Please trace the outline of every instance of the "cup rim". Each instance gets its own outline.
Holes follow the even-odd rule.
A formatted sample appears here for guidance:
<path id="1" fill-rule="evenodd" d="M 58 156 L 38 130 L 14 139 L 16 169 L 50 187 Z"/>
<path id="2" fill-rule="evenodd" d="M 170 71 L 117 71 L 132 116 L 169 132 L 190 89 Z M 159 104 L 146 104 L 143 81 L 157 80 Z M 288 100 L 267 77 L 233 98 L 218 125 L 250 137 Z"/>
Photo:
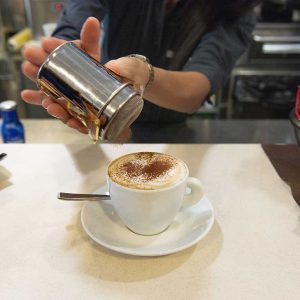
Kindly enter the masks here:
<path id="1" fill-rule="evenodd" d="M 170 189 L 174 188 L 183 183 L 189 176 L 189 169 L 187 165 L 182 159 L 178 158 L 173 155 L 166 153 L 162 152 L 150 151 L 139 151 L 135 152 L 132 152 L 122 155 L 111 161 L 107 167 L 107 171 L 106 175 L 107 179 L 108 180 L 114 184 L 126 190 L 144 192 L 149 193 L 166 191 Z M 175 158 L 176 159 L 181 161 L 185 167 L 186 171 L 186 175 L 173 185 L 167 187 L 154 189 L 146 189 L 132 188 L 124 186 L 116 182 L 109 176 L 108 171 L 109 168 L 112 163 L 118 159 L 124 156 L 126 156 L 131 154 L 135 154 L 138 153 L 152 153 L 165 154 Z"/>

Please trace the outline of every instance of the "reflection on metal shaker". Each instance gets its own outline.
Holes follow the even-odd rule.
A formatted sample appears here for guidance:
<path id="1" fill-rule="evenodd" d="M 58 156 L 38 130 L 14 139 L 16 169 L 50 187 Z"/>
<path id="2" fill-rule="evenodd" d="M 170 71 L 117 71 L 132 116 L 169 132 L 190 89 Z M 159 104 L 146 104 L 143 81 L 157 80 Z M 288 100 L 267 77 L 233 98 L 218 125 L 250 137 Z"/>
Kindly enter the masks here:
<path id="1" fill-rule="evenodd" d="M 95 60 L 79 48 L 71 41 L 60 46 L 51 53 L 40 69 L 37 76 L 37 83 L 39 88 L 49 96 L 53 97 L 58 101 L 65 101 L 70 113 L 78 119 L 88 128 L 90 136 L 95 142 L 100 138 L 102 140 L 114 140 L 121 134 L 123 130 L 129 127 L 139 115 L 143 107 L 143 100 L 139 92 L 133 87 L 132 83 L 121 78 Z"/>

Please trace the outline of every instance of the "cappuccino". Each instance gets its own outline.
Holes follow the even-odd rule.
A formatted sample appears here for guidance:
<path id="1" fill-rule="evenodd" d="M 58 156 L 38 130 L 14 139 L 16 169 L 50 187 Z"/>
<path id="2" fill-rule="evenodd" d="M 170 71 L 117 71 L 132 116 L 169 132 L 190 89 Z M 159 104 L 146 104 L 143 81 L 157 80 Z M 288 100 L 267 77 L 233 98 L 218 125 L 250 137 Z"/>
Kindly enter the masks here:
<path id="1" fill-rule="evenodd" d="M 111 180 L 124 187 L 145 190 L 152 190 L 166 188 L 175 185 L 185 179 L 188 174 L 187 168 L 184 162 L 168 154 L 152 152 L 136 152 L 138 153 L 133 153 L 122 156 L 112 162 L 108 168 L 108 174 Z"/>

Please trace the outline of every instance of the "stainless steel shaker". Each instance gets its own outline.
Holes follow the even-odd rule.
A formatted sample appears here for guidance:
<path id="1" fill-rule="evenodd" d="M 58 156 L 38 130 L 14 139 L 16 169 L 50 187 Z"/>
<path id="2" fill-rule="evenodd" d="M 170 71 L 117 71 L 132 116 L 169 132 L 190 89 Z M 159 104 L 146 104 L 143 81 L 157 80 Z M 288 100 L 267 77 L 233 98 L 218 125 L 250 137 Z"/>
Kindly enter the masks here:
<path id="1" fill-rule="evenodd" d="M 75 45 L 73 42 L 67 42 L 54 50 L 48 57 L 39 70 L 37 77 L 37 83 L 39 88 L 49 96 L 53 97 L 58 101 L 66 101 L 66 106 L 70 113 L 78 119 L 88 128 L 91 138 L 96 142 L 99 138 L 102 140 L 115 140 L 125 128 L 129 127 L 139 115 L 143 107 L 143 100 L 139 92 L 134 88 L 132 83 L 118 76 L 101 64 Z"/>

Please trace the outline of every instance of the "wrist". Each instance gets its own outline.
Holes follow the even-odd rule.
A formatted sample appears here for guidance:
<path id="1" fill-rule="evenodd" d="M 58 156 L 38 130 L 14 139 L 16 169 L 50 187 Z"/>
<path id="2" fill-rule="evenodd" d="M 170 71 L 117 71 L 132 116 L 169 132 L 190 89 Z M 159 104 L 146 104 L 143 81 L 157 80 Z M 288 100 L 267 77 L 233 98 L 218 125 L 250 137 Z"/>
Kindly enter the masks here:
<path id="1" fill-rule="evenodd" d="M 154 81 L 155 74 L 154 73 L 154 69 L 150 62 L 148 58 L 142 55 L 136 54 L 132 54 L 127 56 L 132 57 L 133 57 L 140 60 L 145 63 L 145 64 L 147 68 L 148 74 L 148 79 L 146 83 L 145 84 L 144 88 L 145 90 L 150 88 Z"/>

